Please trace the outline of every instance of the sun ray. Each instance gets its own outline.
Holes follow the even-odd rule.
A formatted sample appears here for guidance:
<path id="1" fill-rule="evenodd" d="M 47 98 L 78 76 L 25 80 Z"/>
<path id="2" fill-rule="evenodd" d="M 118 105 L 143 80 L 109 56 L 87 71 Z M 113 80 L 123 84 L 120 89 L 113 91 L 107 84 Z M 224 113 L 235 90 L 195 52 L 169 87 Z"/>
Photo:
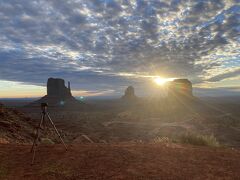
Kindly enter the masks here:
<path id="1" fill-rule="evenodd" d="M 160 86 L 162 86 L 166 84 L 168 82 L 174 80 L 174 78 L 164 78 L 160 77 L 156 77 L 153 79 L 156 84 Z"/>

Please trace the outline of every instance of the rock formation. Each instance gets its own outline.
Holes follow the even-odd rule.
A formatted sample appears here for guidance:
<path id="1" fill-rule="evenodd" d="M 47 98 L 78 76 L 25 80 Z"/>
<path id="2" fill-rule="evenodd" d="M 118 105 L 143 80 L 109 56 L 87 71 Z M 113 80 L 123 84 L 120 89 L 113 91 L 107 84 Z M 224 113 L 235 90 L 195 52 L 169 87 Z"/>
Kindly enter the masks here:
<path id="1" fill-rule="evenodd" d="M 49 78 L 47 84 L 47 95 L 50 96 L 54 96 L 63 98 L 67 98 L 72 96 L 70 86 L 70 82 L 68 82 L 68 89 L 65 85 L 65 83 L 63 79 L 59 79 Z"/>
<path id="2" fill-rule="evenodd" d="M 0 102 L 0 143 L 30 143 L 32 142 L 34 125 L 32 124 L 33 120 L 30 118 L 26 116 L 21 112 L 15 109 L 9 108 L 5 108 Z"/>
<path id="3" fill-rule="evenodd" d="M 187 79 L 176 79 L 171 82 L 169 82 L 168 87 L 168 97 L 173 98 L 188 98 L 193 97 L 192 92 L 192 83 Z"/>
<path id="4" fill-rule="evenodd" d="M 55 78 L 49 78 L 47 82 L 47 95 L 36 101 L 28 105 L 31 106 L 38 106 L 41 104 L 39 103 L 45 102 L 49 104 L 49 106 L 60 107 L 67 107 L 72 108 L 79 107 L 79 105 L 85 104 L 77 100 L 73 97 L 71 93 L 70 82 L 68 82 L 68 87 L 65 86 L 65 82 L 63 79 Z"/>
<path id="5" fill-rule="evenodd" d="M 126 88 L 125 93 L 122 97 L 123 100 L 133 100 L 137 98 L 135 94 L 134 89 L 132 86 L 130 86 Z"/>
<path id="6" fill-rule="evenodd" d="M 35 137 L 34 130 L 38 124 L 39 122 L 36 121 L 36 119 L 33 119 L 26 115 L 22 112 L 16 109 L 4 107 L 1 103 L 0 110 L 0 144 L 9 144 L 7 143 L 16 144 L 27 144 L 32 143 L 32 142 Z M 50 141 L 54 140 L 53 141 L 54 143 L 58 142 L 58 138 L 56 134 L 54 129 L 51 127 L 46 126 L 44 132 L 47 136 L 47 138 L 40 138 L 42 143 L 44 139 Z M 63 133 L 63 131 L 59 129 L 59 133 Z M 67 136 L 62 137 L 67 140 Z M 65 131 L 64 134 L 66 135 Z"/>

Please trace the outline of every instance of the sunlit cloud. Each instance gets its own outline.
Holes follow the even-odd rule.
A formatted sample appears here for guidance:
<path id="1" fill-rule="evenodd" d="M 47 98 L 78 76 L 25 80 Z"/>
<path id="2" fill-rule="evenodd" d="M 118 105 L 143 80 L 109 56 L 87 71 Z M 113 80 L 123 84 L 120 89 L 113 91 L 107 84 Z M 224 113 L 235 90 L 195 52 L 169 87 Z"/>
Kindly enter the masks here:
<path id="1" fill-rule="evenodd" d="M 72 92 L 74 96 L 79 97 L 84 97 L 99 96 L 110 95 L 114 93 L 114 90 L 108 90 L 96 91 L 92 91 L 80 90 L 78 91 L 74 91 Z"/>
<path id="2" fill-rule="evenodd" d="M 124 88 L 129 84 L 137 85 L 142 82 L 138 79 L 149 80 L 157 76 L 168 78 L 189 78 L 196 86 L 206 84 L 217 85 L 221 81 L 228 80 L 239 76 L 240 56 L 240 25 L 240 3 L 236 0 L 213 0 L 209 1 L 167 0 L 158 1 L 154 0 L 127 0 L 123 1 L 109 0 L 105 1 L 95 0 L 50 0 L 28 1 L 9 0 L 0 2 L 0 80 L 13 81 L 40 86 L 44 86 L 48 77 L 58 77 L 72 81 L 74 90 L 84 89 L 92 93 L 97 89 L 102 92 L 109 88 L 115 90 Z"/>

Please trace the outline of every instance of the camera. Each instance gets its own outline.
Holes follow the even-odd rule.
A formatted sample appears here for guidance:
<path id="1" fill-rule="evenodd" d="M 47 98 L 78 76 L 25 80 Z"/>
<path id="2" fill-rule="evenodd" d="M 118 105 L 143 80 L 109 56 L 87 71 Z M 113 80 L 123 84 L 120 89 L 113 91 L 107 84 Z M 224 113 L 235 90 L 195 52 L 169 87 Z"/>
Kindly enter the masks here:
<path id="1" fill-rule="evenodd" d="M 41 103 L 41 107 L 44 108 L 44 107 L 48 107 L 48 103 Z"/>

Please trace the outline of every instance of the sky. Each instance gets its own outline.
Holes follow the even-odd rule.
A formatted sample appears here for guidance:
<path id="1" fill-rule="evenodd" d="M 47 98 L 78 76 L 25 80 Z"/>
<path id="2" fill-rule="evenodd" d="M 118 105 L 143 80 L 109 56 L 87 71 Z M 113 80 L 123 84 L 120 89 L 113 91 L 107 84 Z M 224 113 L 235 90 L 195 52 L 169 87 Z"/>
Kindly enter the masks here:
<path id="1" fill-rule="evenodd" d="M 132 0 L 20 0 L 0 0 L 0 98 L 13 97 L 39 97 L 46 94 L 46 82 L 49 77 L 62 78 L 66 81 L 71 81 L 74 96 L 120 96 L 128 85 L 134 85 L 137 94 L 146 96 L 153 91 L 158 92 L 159 88 L 153 83 L 153 78 L 159 76 L 163 78 L 187 78 L 193 83 L 194 91 L 197 95 L 208 96 L 236 95 L 240 93 L 240 0 Z"/>

